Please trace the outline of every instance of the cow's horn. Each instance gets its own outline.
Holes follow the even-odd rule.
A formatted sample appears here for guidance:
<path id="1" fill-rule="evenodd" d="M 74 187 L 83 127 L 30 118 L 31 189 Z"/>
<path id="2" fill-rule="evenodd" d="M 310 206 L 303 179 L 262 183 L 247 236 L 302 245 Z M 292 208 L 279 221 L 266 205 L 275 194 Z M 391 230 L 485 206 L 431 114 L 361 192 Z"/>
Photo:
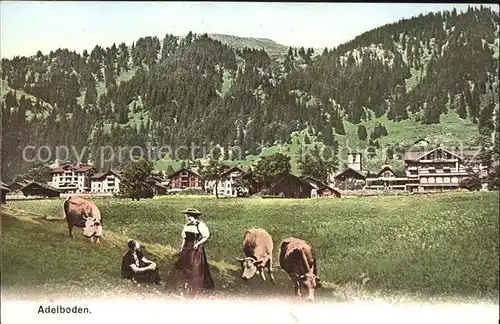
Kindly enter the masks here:
<path id="1" fill-rule="evenodd" d="M 236 260 L 239 262 L 243 262 L 245 259 L 237 257 Z"/>

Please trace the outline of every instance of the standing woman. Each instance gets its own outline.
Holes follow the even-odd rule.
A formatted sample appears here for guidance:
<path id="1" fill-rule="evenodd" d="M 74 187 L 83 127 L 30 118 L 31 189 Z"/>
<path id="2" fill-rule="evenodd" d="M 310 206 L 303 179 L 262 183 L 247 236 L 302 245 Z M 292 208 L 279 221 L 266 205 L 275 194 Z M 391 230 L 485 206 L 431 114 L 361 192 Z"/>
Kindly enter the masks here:
<path id="1" fill-rule="evenodd" d="M 179 258 L 175 265 L 175 271 L 177 275 L 178 284 L 196 293 L 202 289 L 214 289 L 214 282 L 210 272 L 203 244 L 206 242 L 210 235 L 207 225 L 199 219 L 201 212 L 193 208 L 189 208 L 181 213 L 186 214 L 187 222 L 182 232 L 182 243 Z"/>

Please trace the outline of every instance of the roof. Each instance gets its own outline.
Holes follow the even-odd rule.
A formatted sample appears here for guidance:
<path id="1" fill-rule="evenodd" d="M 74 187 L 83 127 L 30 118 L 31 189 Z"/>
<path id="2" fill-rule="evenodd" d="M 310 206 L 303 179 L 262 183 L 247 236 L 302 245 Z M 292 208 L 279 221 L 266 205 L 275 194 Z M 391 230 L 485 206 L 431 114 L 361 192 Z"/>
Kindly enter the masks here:
<path id="1" fill-rule="evenodd" d="M 91 175 L 91 179 L 96 180 L 101 179 L 110 174 L 112 174 L 118 177 L 120 177 L 119 173 L 112 170 L 105 172 L 101 172 L 97 173 L 92 176 Z"/>
<path id="2" fill-rule="evenodd" d="M 310 176 L 302 176 L 301 179 L 314 185 L 318 187 L 325 186 L 325 184 L 321 181 L 314 178 Z"/>
<path id="3" fill-rule="evenodd" d="M 425 150 L 411 150 L 405 152 L 404 161 L 416 161 L 420 159 L 426 155 L 431 153 L 439 149 L 443 151 L 453 155 L 460 159 L 468 160 L 472 160 L 476 158 L 480 152 L 480 149 L 472 149 L 457 151 L 450 150 L 442 147 L 436 147 L 431 149 Z"/>
<path id="4" fill-rule="evenodd" d="M 71 170 L 76 173 L 83 172 L 90 170 L 95 168 L 91 165 L 75 163 L 73 164 L 65 164 L 58 167 L 57 167 L 50 172 L 53 173 L 61 173 L 67 170 Z"/>
<path id="5" fill-rule="evenodd" d="M 347 168 L 339 172 L 335 175 L 335 178 L 339 177 L 341 175 L 350 170 L 356 173 L 361 176 L 361 177 L 366 178 L 366 176 L 364 172 L 357 170 L 351 167 L 347 167 Z"/>
<path id="6" fill-rule="evenodd" d="M 306 176 L 304 177 L 300 177 L 305 181 L 311 183 L 315 188 L 318 191 L 322 191 L 326 189 L 333 191 L 339 194 L 340 194 L 340 191 L 339 190 L 328 185 L 321 181 L 314 178 L 310 176 Z"/>
<path id="7" fill-rule="evenodd" d="M 105 172 L 100 172 L 98 173 L 97 173 L 92 176 L 91 175 L 91 179 L 100 179 L 106 176 L 107 173 Z"/>
<path id="8" fill-rule="evenodd" d="M 168 188 L 164 185 L 163 185 L 160 183 L 156 181 L 155 180 L 154 186 L 167 190 Z"/>
<path id="9" fill-rule="evenodd" d="M 428 139 L 426 138 L 421 138 L 412 143 L 415 145 L 418 143 L 423 142 L 425 142 L 429 144 L 432 142 Z"/>
<path id="10" fill-rule="evenodd" d="M 4 182 L 0 181 L 0 189 L 8 192 L 12 191 L 10 189 Z"/>
<path id="11" fill-rule="evenodd" d="M 53 187 L 36 182 L 31 182 L 31 183 L 25 186 L 25 187 L 21 189 L 24 190 L 28 189 L 32 187 L 39 187 L 45 189 L 49 191 L 58 192 L 60 192 L 61 191 Z"/>
<path id="12" fill-rule="evenodd" d="M 238 170 L 246 174 L 251 170 L 250 167 L 238 166 L 233 166 L 235 167 L 231 167 L 225 171 L 220 175 L 221 177 L 227 174 L 235 171 Z"/>
<path id="13" fill-rule="evenodd" d="M 12 190 L 17 190 L 24 187 L 34 181 L 26 180 L 25 180 L 18 182 L 14 182 L 7 186 Z"/>
<path id="14" fill-rule="evenodd" d="M 150 178 L 151 179 L 155 181 L 156 182 L 160 183 L 165 181 L 167 180 L 157 175 L 151 175 Z"/>
<path id="15" fill-rule="evenodd" d="M 196 172 L 195 171 L 184 168 L 182 168 L 179 170 L 174 172 L 167 176 L 168 179 L 169 177 L 169 179 L 184 171 L 189 173 L 196 174 L 194 175 L 201 177 L 199 176 L 201 175 Z"/>
<path id="16" fill-rule="evenodd" d="M 304 184 L 312 189 L 315 189 L 313 185 L 307 181 L 304 180 L 292 174 L 288 174 L 283 177 L 275 182 L 270 188 L 271 190 L 273 189 L 279 184 L 290 177 Z"/>
<path id="17" fill-rule="evenodd" d="M 396 173 L 392 168 L 390 165 L 386 164 L 387 165 L 383 165 L 379 172 L 378 171 L 377 176 L 380 176 L 383 172 L 387 170 L 391 171 L 395 176 L 396 174 Z"/>

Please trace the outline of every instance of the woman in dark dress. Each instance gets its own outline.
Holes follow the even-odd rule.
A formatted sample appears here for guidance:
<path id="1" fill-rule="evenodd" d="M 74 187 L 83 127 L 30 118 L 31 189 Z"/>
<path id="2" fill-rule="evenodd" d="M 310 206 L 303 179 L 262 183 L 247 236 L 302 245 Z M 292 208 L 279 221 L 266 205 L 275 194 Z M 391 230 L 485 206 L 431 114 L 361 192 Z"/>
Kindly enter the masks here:
<path id="1" fill-rule="evenodd" d="M 202 289 L 214 289 L 214 282 L 210 272 L 203 244 L 206 242 L 210 235 L 207 225 L 199 219 L 201 213 L 193 208 L 189 208 L 181 213 L 186 214 L 187 223 L 184 227 L 182 234 L 183 241 L 181 246 L 179 258 L 175 265 L 176 276 L 179 286 L 197 294 Z"/>

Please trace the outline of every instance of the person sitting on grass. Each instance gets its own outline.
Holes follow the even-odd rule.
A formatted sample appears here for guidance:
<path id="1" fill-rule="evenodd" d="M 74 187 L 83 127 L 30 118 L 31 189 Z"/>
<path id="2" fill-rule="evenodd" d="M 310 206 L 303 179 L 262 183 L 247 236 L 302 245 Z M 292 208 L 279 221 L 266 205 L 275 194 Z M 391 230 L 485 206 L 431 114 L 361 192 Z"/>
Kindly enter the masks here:
<path id="1" fill-rule="evenodd" d="M 144 255 L 140 248 L 141 248 L 139 242 L 132 240 L 128 242 L 128 252 L 123 256 L 121 270 L 122 278 L 129 279 L 135 282 L 154 283 L 164 285 L 160 278 L 157 267 L 155 262 L 148 260 Z"/>

